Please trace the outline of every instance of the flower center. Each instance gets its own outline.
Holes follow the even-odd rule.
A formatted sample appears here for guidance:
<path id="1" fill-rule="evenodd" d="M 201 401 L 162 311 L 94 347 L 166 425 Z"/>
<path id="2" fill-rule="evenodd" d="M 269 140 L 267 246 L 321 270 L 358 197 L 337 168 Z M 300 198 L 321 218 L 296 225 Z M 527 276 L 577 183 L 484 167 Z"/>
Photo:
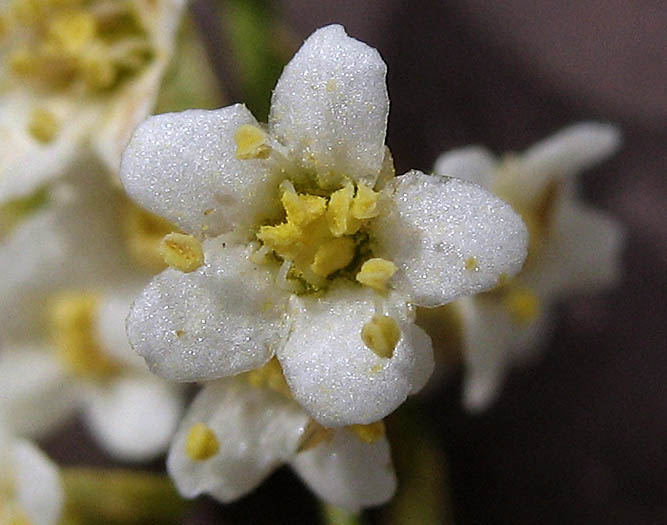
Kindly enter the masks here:
<path id="1" fill-rule="evenodd" d="M 105 380 L 119 371 L 119 365 L 105 353 L 103 347 L 97 340 L 95 323 L 99 305 L 99 299 L 95 294 L 88 292 L 71 292 L 58 294 L 54 298 L 49 309 L 52 338 L 55 344 L 59 357 L 68 370 L 75 376 L 87 379 L 98 380 Z"/>
<path id="2" fill-rule="evenodd" d="M 11 72 L 39 88 L 58 91 L 72 89 L 79 93 L 98 93 L 114 87 L 127 77 L 135 75 L 146 66 L 153 54 L 145 29 L 131 2 L 108 0 L 14 0 L 1 16 L 3 29 L 0 36 L 9 42 L 8 62 Z"/>

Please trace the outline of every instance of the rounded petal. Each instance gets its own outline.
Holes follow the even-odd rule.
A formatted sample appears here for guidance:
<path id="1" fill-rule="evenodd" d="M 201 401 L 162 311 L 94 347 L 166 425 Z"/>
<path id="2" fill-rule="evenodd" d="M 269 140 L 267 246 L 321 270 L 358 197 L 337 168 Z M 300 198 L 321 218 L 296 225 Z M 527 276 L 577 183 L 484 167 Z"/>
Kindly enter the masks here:
<path id="1" fill-rule="evenodd" d="M 236 374 L 260 366 L 271 358 L 282 340 L 284 306 L 287 295 L 275 286 L 273 275 L 267 269 L 250 262 L 251 248 L 227 242 L 221 237 L 204 242 L 205 264 L 192 273 L 182 273 L 173 269 L 168 269 L 155 277 L 132 306 L 127 322 L 130 344 L 145 360 L 154 373 L 172 381 L 203 381 Z"/>
<path id="2" fill-rule="evenodd" d="M 248 493 L 276 468 L 294 455 L 308 423 L 308 416 L 297 404 L 267 389 L 253 387 L 243 378 L 228 378 L 211 383 L 198 394 L 182 421 L 171 445 L 167 461 L 167 468 L 178 489 L 183 496 L 190 498 L 206 493 L 223 502 L 230 502 Z M 191 428 L 198 423 L 202 423 L 213 433 L 218 445 L 217 453 L 207 459 L 192 460 L 186 452 L 186 443 Z"/>
<path id="3" fill-rule="evenodd" d="M 512 276 L 520 270 L 527 254 L 528 234 L 522 219 L 506 203 L 477 185 L 461 180 L 438 176 L 428 176 L 415 170 L 396 178 L 389 187 L 394 193 L 386 211 L 371 224 L 377 244 L 377 256 L 390 260 L 399 268 L 392 281 L 397 289 L 407 294 L 416 305 L 432 307 L 444 304 L 459 296 L 472 294 L 494 287 L 501 275 Z"/>
<path id="4" fill-rule="evenodd" d="M 277 172 L 273 173 L 264 160 L 240 160 L 236 158 L 235 132 L 241 126 L 247 124 L 258 125 L 245 106 L 238 104 L 213 111 L 195 110 L 153 116 L 140 125 L 134 133 L 122 157 L 120 176 L 126 191 L 143 207 L 172 221 L 185 231 L 197 236 L 213 236 L 250 224 L 256 224 L 273 213 L 277 205 Z"/>
<path id="5" fill-rule="evenodd" d="M 78 406 L 78 390 L 68 377 L 50 348 L 41 348 L 22 347 L 11 348 L 0 356 L 0 420 L 4 421 L 15 434 L 40 438 L 67 420 Z"/>
<path id="6" fill-rule="evenodd" d="M 107 452 L 118 459 L 129 461 L 142 461 L 154 458 L 166 450 L 177 426 L 183 407 L 182 393 L 179 387 L 147 374 L 122 377 L 103 387 L 91 388 L 86 397 L 86 407 L 84 415 L 92 433 Z"/>
<path id="7" fill-rule="evenodd" d="M 365 443 L 347 429 L 340 429 L 334 435 L 332 441 L 322 443 L 312 449 L 299 453 L 291 462 L 291 466 L 316 495 L 326 502 L 343 508 L 351 512 L 358 512 L 365 508 L 382 504 L 390 500 L 396 490 L 397 482 L 392 463 L 388 440 L 384 437 L 372 444 Z"/>
<path id="8" fill-rule="evenodd" d="M 296 399 L 313 418 L 326 427 L 335 427 L 353 424 L 367 424 L 383 418 L 404 402 L 407 396 L 424 386 L 433 369 L 433 358 L 430 338 L 414 324 L 414 314 L 406 305 L 403 296 L 392 295 L 386 300 L 370 289 L 341 284 L 320 297 L 293 297 L 291 317 L 293 321 L 289 338 L 284 347 L 276 352 L 286 379 Z M 401 336 L 390 358 L 379 357 L 361 340 L 362 327 L 377 313 L 390 316 L 399 324 Z M 376 304 L 382 304 L 382 311 L 376 311 Z"/>
<path id="9" fill-rule="evenodd" d="M 389 104 L 385 79 L 386 66 L 376 49 L 348 36 L 341 25 L 330 25 L 317 30 L 306 41 L 284 70 L 273 93 L 269 122 L 271 133 L 289 149 L 290 155 L 302 167 L 323 174 L 333 172 L 373 182 L 380 171 L 384 156 L 384 145 Z"/>
<path id="10" fill-rule="evenodd" d="M 440 155 L 436 161 L 434 168 L 434 174 L 458 178 L 477 184 L 489 190 L 491 189 L 493 176 L 496 168 L 497 161 L 492 153 L 485 148 L 480 146 L 469 146 L 447 152 Z"/>
<path id="11" fill-rule="evenodd" d="M 15 441 L 13 455 L 16 487 L 18 504 L 25 513 L 30 522 L 35 525 L 56 525 L 60 519 L 64 502 L 64 492 L 59 473 L 55 465 L 39 450 L 31 444 L 23 440 Z"/>

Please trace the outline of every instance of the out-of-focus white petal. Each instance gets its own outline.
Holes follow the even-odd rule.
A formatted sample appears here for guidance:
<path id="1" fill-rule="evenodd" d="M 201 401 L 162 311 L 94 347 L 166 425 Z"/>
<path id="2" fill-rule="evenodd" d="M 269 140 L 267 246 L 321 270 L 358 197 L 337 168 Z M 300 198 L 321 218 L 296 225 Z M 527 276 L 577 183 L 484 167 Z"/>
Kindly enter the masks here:
<path id="1" fill-rule="evenodd" d="M 491 191 L 493 177 L 497 162 L 493 154 L 485 148 L 480 146 L 469 146 L 447 152 L 440 155 L 436 161 L 434 168 L 434 173 L 439 175 L 459 178 L 479 185 Z"/>
<path id="2" fill-rule="evenodd" d="M 121 165 L 121 179 L 127 192 L 142 206 L 172 221 L 185 231 L 197 236 L 212 236 L 250 224 L 256 224 L 273 213 L 278 206 L 277 189 L 279 170 L 271 171 L 265 160 L 240 160 L 236 158 L 235 133 L 240 126 L 258 124 L 245 106 L 238 104 L 213 111 L 195 110 L 152 116 L 138 127 L 124 152 Z"/>
<path id="3" fill-rule="evenodd" d="M 344 508 L 351 512 L 358 512 L 364 508 L 384 504 L 394 495 L 397 483 L 391 459 L 388 440 L 384 437 L 372 444 L 365 443 L 345 428 L 336 432 L 330 442 L 324 442 L 309 450 L 299 453 L 291 462 L 292 467 L 317 496 L 328 503 Z"/>
<path id="4" fill-rule="evenodd" d="M 431 176 L 415 171 L 398 177 L 388 186 L 392 191 L 393 208 L 389 209 L 371 224 L 377 244 L 377 256 L 390 260 L 400 268 L 392 280 L 395 287 L 408 295 L 416 305 L 432 307 L 444 304 L 459 296 L 472 294 L 494 287 L 501 274 L 515 275 L 521 268 L 527 252 L 528 234 L 522 219 L 506 203 L 475 184 L 447 177 Z"/>
<path id="5" fill-rule="evenodd" d="M 49 348 L 14 347 L 6 350 L 0 357 L 0 421 L 4 421 L 15 434 L 36 437 L 43 436 L 67 420 L 77 407 L 77 387 L 71 383 L 61 365 Z"/>
<path id="6" fill-rule="evenodd" d="M 113 456 L 122 460 L 141 461 L 154 458 L 166 450 L 177 426 L 183 407 L 181 392 L 179 386 L 168 383 L 147 373 L 120 377 L 111 381 L 109 385 L 91 387 L 86 394 L 84 415 L 91 431 L 105 450 Z"/>
<path id="7" fill-rule="evenodd" d="M 131 345 L 146 361 L 151 370 L 162 377 L 175 381 L 203 381 L 236 374 L 260 366 L 271 358 L 282 340 L 284 308 L 287 294 L 276 287 L 273 275 L 266 269 L 250 261 L 251 248 L 225 241 L 224 236 L 204 242 L 205 264 L 192 273 L 183 273 L 169 268 L 154 278 L 134 304 L 127 320 L 128 335 Z"/>
<path id="8" fill-rule="evenodd" d="M 56 525 L 60 519 L 64 502 L 64 492 L 59 473 L 55 465 L 39 450 L 31 444 L 23 440 L 19 440 L 14 443 L 13 458 L 18 505 L 33 525 Z"/>
<path id="9" fill-rule="evenodd" d="M 244 495 L 253 489 L 273 470 L 294 455 L 308 423 L 308 416 L 297 404 L 267 389 L 251 387 L 244 378 L 228 378 L 211 383 L 200 392 L 183 419 L 171 445 L 167 461 L 168 471 L 182 495 L 190 499 L 206 492 L 222 502 L 230 502 Z M 192 460 L 186 452 L 186 442 L 191 428 L 198 423 L 202 423 L 212 431 L 219 446 L 217 453 L 208 459 Z"/>
<path id="10" fill-rule="evenodd" d="M 284 70 L 277 84 L 273 95 L 269 122 L 271 133 L 288 148 L 291 156 L 301 166 L 321 174 L 334 172 L 374 183 L 382 165 L 389 103 L 385 80 L 387 67 L 376 50 L 361 42 L 348 36 L 341 25 L 330 25 L 316 31 L 306 41 Z"/>
<path id="11" fill-rule="evenodd" d="M 430 338 L 414 324 L 414 313 L 405 306 L 405 297 L 393 295 L 386 300 L 370 289 L 342 284 L 331 289 L 321 298 L 304 296 L 292 298 L 291 311 L 292 326 L 288 342 L 277 353 L 286 379 L 297 401 L 321 424 L 328 427 L 336 427 L 355 423 L 366 424 L 381 419 L 400 405 L 410 393 L 414 393 L 424 385 L 433 370 L 433 358 Z M 361 337 L 362 328 L 377 314 L 390 316 L 399 324 L 401 336 L 391 358 L 381 358 L 365 345 Z"/>

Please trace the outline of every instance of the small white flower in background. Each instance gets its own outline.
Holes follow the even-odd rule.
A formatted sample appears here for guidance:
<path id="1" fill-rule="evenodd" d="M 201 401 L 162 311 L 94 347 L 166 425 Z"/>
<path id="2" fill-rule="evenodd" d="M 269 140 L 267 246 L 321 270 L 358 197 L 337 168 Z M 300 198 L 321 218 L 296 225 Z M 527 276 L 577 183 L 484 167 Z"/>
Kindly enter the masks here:
<path id="1" fill-rule="evenodd" d="M 64 503 L 64 493 L 58 469 L 41 451 L 28 441 L 11 436 L 7 428 L 0 428 L 0 523 L 7 524 L 57 525 L 60 521 Z"/>
<path id="2" fill-rule="evenodd" d="M 261 368 L 242 375 L 208 383 L 198 395 L 182 421 L 171 446 L 167 462 L 168 470 L 181 494 L 190 498 L 206 493 L 225 503 L 233 501 L 250 492 L 283 463 L 289 464 L 320 499 L 353 512 L 388 501 L 395 491 L 396 481 L 383 422 L 336 429 L 326 429 L 313 422 L 305 411 L 294 401 L 281 373 L 279 363 L 274 359 Z"/>
<path id="3" fill-rule="evenodd" d="M 151 274 L 137 265 L 130 255 L 143 256 L 143 262 L 154 265 L 161 237 L 172 229 L 166 223 L 138 210 L 110 180 L 107 173 L 82 170 L 62 178 L 53 186 L 42 190 L 35 209 L 28 207 L 11 220 L 12 226 L 4 235 L 0 247 L 0 262 L 4 273 L 0 291 L 0 412 L 18 435 L 41 436 L 55 428 L 79 407 L 94 437 L 112 455 L 127 460 L 145 460 L 164 452 L 178 423 L 183 403 L 180 388 L 155 377 L 129 346 L 125 330 L 125 318 L 133 297 L 142 289 Z"/>
<path id="4" fill-rule="evenodd" d="M 5 0 L 0 7 L 0 81 L 0 203 L 27 196 L 52 178 L 62 175 L 74 161 L 88 151 L 99 157 L 112 173 L 117 173 L 121 152 L 135 126 L 148 115 L 156 99 L 162 75 L 171 56 L 175 35 L 186 0 Z"/>
<path id="5" fill-rule="evenodd" d="M 581 123 L 564 129 L 530 148 L 521 155 L 509 155 L 499 160 L 483 147 L 468 147 L 443 154 L 436 162 L 435 174 L 458 177 L 480 184 L 511 204 L 528 226 L 531 236 L 528 254 L 523 270 L 494 290 L 447 305 L 441 315 L 451 318 L 452 312 L 460 318 L 465 371 L 463 403 L 470 410 L 483 410 L 494 400 L 502 384 L 505 373 L 512 362 L 527 358 L 537 349 L 549 325 L 551 307 L 555 301 L 572 294 L 598 291 L 617 282 L 620 274 L 620 250 L 622 246 L 622 227 L 605 213 L 583 203 L 579 198 L 575 176 L 583 170 L 605 159 L 617 149 L 620 141 L 619 132 L 613 126 L 595 123 Z M 438 318 L 431 313 L 431 323 Z"/>
<path id="6" fill-rule="evenodd" d="M 500 275 L 518 273 L 526 254 L 527 234 L 524 224 L 506 203 L 474 184 L 412 171 L 395 179 L 391 157 L 384 144 L 389 105 L 385 81 L 386 67 L 377 51 L 347 35 L 341 26 L 333 25 L 314 32 L 284 70 L 274 90 L 268 126 L 260 125 L 242 104 L 211 111 L 190 111 L 151 117 L 136 130 L 122 158 L 121 179 L 129 194 L 147 209 L 176 223 L 187 234 L 165 238 L 164 248 L 172 267 L 156 277 L 134 303 L 127 323 L 130 342 L 155 373 L 174 381 L 207 381 L 255 369 L 276 356 L 296 401 L 319 423 L 327 427 L 372 423 L 386 416 L 426 382 L 434 365 L 429 337 L 414 324 L 414 305 L 433 307 L 495 286 Z"/>

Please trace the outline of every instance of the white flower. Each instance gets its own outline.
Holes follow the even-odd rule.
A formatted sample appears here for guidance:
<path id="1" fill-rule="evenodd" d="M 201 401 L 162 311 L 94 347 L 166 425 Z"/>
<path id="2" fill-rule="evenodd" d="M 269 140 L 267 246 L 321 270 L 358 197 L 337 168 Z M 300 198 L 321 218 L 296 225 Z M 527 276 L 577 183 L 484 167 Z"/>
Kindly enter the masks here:
<path id="1" fill-rule="evenodd" d="M 557 300 L 572 294 L 597 291 L 618 281 L 622 232 L 617 222 L 605 213 L 584 204 L 579 200 L 575 176 L 581 171 L 603 160 L 616 150 L 620 141 L 617 129 L 606 124 L 582 123 L 565 129 L 533 146 L 519 156 L 509 156 L 499 161 L 486 148 L 468 147 L 443 154 L 436 163 L 435 173 L 458 177 L 480 184 L 509 202 L 522 216 L 531 234 L 528 258 L 520 274 L 491 292 L 460 300 L 447 306 L 460 316 L 463 330 L 463 354 L 466 370 L 463 400 L 469 410 L 480 410 L 488 406 L 497 395 L 507 368 L 513 360 L 524 359 L 534 353 L 549 324 L 551 305 Z"/>
<path id="2" fill-rule="evenodd" d="M 388 107 L 386 67 L 377 51 L 346 35 L 343 27 L 334 25 L 315 31 L 285 68 L 274 91 L 268 127 L 262 127 L 242 104 L 211 111 L 190 111 L 151 117 L 136 130 L 122 158 L 121 179 L 129 194 L 144 207 L 176 223 L 188 235 L 167 242 L 174 266 L 156 277 L 134 303 L 127 324 L 131 344 L 157 374 L 174 381 L 203 381 L 233 375 L 261 366 L 276 354 L 296 401 L 318 422 L 328 427 L 370 423 L 385 416 L 426 383 L 433 367 L 430 338 L 414 324 L 414 305 L 439 306 L 460 296 L 494 287 L 500 273 L 515 274 L 522 265 L 528 240 L 524 224 L 508 205 L 477 186 L 459 180 L 428 176 L 415 170 L 394 179 L 392 159 L 384 145 Z M 474 271 L 467 269 L 466 260 L 478 261 Z"/>
<path id="3" fill-rule="evenodd" d="M 148 115 L 156 98 L 161 78 L 172 52 L 174 36 L 186 0 L 132 0 L 126 2 L 103 0 L 64 2 L 56 0 L 6 0 L 0 3 L 0 29 L 2 66 L 0 72 L 0 202 L 27 196 L 51 178 L 62 175 L 76 158 L 88 151 L 99 157 L 112 173 L 117 172 L 121 152 L 135 126 Z"/>
<path id="4" fill-rule="evenodd" d="M 150 274 L 140 269 L 129 257 L 128 246 L 144 243 L 145 252 L 150 252 L 151 229 L 157 229 L 157 242 L 169 229 L 162 230 L 145 213 L 141 214 L 111 182 L 106 173 L 81 171 L 63 178 L 56 186 L 47 190 L 44 204 L 22 220 L 1 240 L 0 263 L 5 273 L 0 288 L 0 414 L 19 435 L 40 436 L 48 432 L 79 408 L 95 437 L 108 452 L 123 459 L 141 460 L 156 456 L 166 449 L 182 411 L 180 388 L 166 383 L 150 373 L 128 345 L 124 323 L 132 299 L 145 284 Z"/>
<path id="5" fill-rule="evenodd" d="M 170 448 L 167 464 L 169 472 L 182 495 L 191 498 L 206 493 L 225 503 L 238 499 L 251 491 L 282 464 L 287 463 L 323 501 L 356 512 L 366 507 L 382 504 L 391 498 L 396 488 L 396 479 L 391 461 L 389 446 L 382 424 L 327 430 L 313 423 L 306 412 L 289 397 L 289 389 L 280 375 L 280 368 L 274 360 L 263 368 L 246 375 L 209 382 L 198 395 L 182 421 Z"/>
<path id="6" fill-rule="evenodd" d="M 59 473 L 56 466 L 38 449 L 28 441 L 14 438 L 7 433 L 7 429 L 3 428 L 0 431 L 0 523 L 7 524 L 29 523 L 35 525 L 55 525 L 60 522 L 64 500 L 64 493 Z"/>

